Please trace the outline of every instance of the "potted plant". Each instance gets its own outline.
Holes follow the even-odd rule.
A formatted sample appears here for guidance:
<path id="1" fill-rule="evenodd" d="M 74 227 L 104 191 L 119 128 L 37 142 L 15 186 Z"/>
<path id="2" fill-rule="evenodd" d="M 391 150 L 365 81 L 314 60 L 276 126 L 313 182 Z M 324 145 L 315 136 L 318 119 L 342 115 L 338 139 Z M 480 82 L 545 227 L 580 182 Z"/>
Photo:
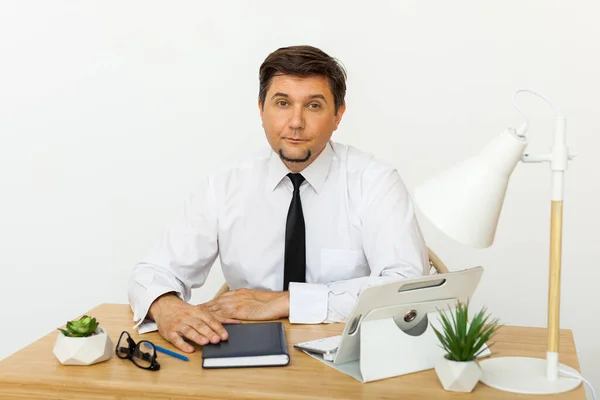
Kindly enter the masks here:
<path id="1" fill-rule="evenodd" d="M 485 307 L 475 314 L 469 324 L 468 317 L 468 304 L 458 302 L 456 308 L 440 312 L 440 320 L 441 326 L 439 330 L 432 326 L 435 333 L 446 353 L 435 366 L 435 370 L 445 390 L 464 392 L 471 392 L 481 378 L 482 372 L 476 360 L 481 353 L 486 350 L 485 345 L 500 326 L 497 319 L 491 319 Z"/>
<path id="2" fill-rule="evenodd" d="M 54 347 L 53 352 L 61 364 L 66 365 L 89 365 L 108 360 L 112 356 L 113 348 L 113 344 L 110 338 L 104 330 L 99 326 L 99 322 L 95 318 L 85 315 L 78 320 L 68 321 L 64 329 L 58 328 L 59 332 Z"/>

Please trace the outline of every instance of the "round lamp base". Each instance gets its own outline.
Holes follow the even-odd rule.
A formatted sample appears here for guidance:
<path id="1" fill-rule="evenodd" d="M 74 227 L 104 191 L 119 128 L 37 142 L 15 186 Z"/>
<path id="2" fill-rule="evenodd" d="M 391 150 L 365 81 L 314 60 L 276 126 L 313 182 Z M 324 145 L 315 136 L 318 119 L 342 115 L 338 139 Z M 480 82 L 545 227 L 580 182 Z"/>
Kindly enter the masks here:
<path id="1" fill-rule="evenodd" d="M 577 388 L 582 381 L 576 378 L 568 377 L 559 373 L 559 378 L 553 381 L 546 379 L 546 360 L 540 358 L 518 357 L 499 357 L 478 361 L 483 373 L 480 381 L 489 386 L 500 390 L 517 393 L 532 394 L 552 394 L 566 392 Z M 579 372 L 572 368 L 560 363 L 559 370 L 563 370 L 579 376 Z"/>

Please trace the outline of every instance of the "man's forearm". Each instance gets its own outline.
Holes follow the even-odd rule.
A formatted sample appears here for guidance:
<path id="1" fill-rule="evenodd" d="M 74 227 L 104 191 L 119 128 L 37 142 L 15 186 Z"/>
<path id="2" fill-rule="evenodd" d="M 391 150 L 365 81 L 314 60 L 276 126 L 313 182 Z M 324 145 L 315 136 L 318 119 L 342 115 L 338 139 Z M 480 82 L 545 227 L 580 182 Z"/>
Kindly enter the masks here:
<path id="1" fill-rule="evenodd" d="M 290 310 L 290 292 L 278 292 L 243 288 L 227 292 L 199 306 L 217 315 L 242 320 L 271 320 L 285 318 L 289 316 Z"/>

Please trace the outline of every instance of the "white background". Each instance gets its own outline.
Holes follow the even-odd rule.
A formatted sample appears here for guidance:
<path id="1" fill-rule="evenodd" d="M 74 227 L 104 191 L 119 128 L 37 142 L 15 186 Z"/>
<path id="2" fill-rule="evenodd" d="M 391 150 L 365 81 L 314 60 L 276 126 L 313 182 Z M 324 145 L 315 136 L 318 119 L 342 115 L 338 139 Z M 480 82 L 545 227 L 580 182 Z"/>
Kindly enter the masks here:
<path id="1" fill-rule="evenodd" d="M 348 70 L 347 112 L 334 140 L 354 145 L 396 165 L 410 190 L 451 164 L 475 153 L 507 126 L 517 126 L 522 120 L 511 104 L 512 91 L 523 86 L 542 92 L 561 107 L 568 120 L 567 142 L 579 154 L 566 173 L 561 325 L 573 330 L 583 371 L 600 390 L 598 258 L 598 148 L 600 144 L 600 23 L 600 3 L 589 1 L 484 1 L 297 2 L 263 1 L 194 2 L 106 1 L 2 1 L 0 12 L 0 359 L 10 354 L 102 302 L 126 303 L 126 284 L 133 267 L 160 233 L 163 225 L 206 169 L 237 159 L 250 149 L 266 144 L 257 110 L 258 68 L 268 53 L 283 45 L 312 44 L 340 59 Z M 486 269 L 472 305 L 485 305 L 506 324 L 545 326 L 546 320 L 550 172 L 547 164 L 519 164 L 512 177 L 494 245 L 484 250 L 469 249 L 450 240 L 420 218 L 428 243 L 453 270 L 482 264 Z M 553 112 L 544 102 L 524 94 L 519 101 L 531 116 L 529 151 L 546 152 L 552 143 Z M 206 286 L 193 295 L 196 302 L 211 297 L 223 280 L 217 264 Z"/>

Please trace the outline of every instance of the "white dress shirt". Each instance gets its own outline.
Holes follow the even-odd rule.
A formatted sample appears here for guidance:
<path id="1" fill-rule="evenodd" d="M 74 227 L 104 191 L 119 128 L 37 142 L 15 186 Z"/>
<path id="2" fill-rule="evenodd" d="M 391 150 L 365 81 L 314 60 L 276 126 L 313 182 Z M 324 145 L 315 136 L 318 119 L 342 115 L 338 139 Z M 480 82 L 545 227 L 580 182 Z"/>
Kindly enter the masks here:
<path id="1" fill-rule="evenodd" d="M 290 283 L 290 323 L 316 323 L 345 321 L 351 312 L 361 290 L 375 284 L 428 274 L 428 259 L 426 247 L 407 190 L 396 169 L 350 146 L 330 142 L 316 159 L 301 172 L 305 179 L 300 188 L 306 233 L 306 283 Z M 208 175 L 194 190 L 157 245 L 135 268 L 128 290 L 130 304 L 138 325 L 144 322 L 151 303 L 163 293 L 176 292 L 182 300 L 189 301 L 192 289 L 203 285 L 215 260 L 219 256 L 225 280 L 231 289 L 248 288 L 260 290 L 281 291 L 283 287 L 284 253 L 286 219 L 294 187 L 287 175 L 290 171 L 271 148 L 257 157 L 220 172 Z"/>

